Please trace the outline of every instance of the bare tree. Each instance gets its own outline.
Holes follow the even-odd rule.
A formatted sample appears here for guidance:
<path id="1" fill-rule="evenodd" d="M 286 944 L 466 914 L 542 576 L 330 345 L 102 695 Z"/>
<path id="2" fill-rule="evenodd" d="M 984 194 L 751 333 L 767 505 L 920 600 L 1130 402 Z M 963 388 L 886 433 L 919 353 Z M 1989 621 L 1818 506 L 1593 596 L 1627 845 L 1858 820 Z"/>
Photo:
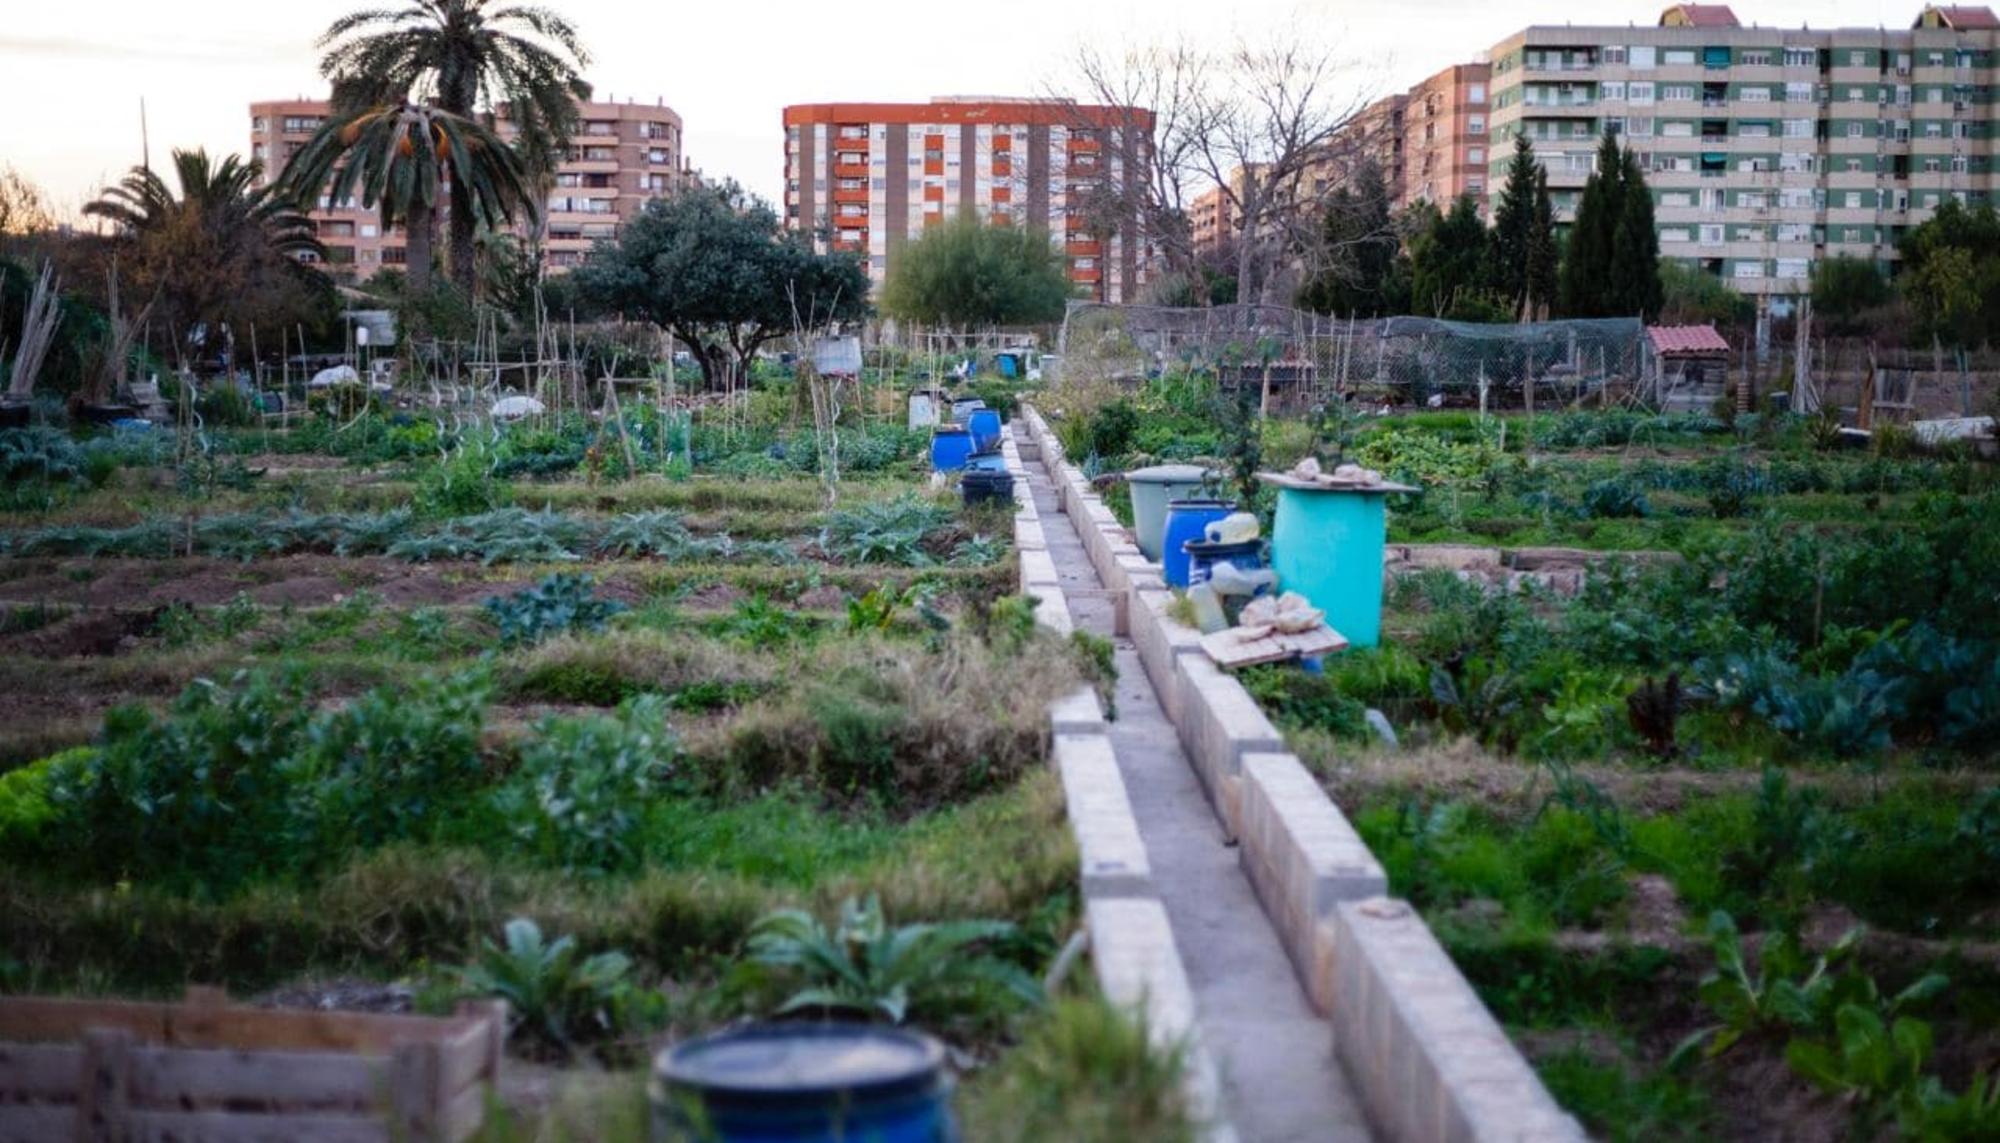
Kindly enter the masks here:
<path id="1" fill-rule="evenodd" d="M 0 235 L 27 235 L 54 228 L 54 217 L 44 193 L 38 186 L 11 166 L 0 168 Z"/>
<path id="2" fill-rule="evenodd" d="M 1078 81 L 1089 99 L 1101 103 L 1152 109 L 1154 120 L 1147 166 L 1097 194 L 1134 220 L 1169 272 L 1192 270 L 1198 262 L 1187 223 L 1190 189 L 1218 187 L 1241 301 L 1274 301 L 1287 263 L 1316 256 L 1325 202 L 1355 146 L 1346 129 L 1366 102 L 1356 94 L 1341 94 L 1343 69 L 1332 50 L 1290 26 L 1261 39 L 1240 38 L 1220 52 L 1183 43 L 1127 51 L 1114 60 L 1086 47 L 1077 60 Z"/>

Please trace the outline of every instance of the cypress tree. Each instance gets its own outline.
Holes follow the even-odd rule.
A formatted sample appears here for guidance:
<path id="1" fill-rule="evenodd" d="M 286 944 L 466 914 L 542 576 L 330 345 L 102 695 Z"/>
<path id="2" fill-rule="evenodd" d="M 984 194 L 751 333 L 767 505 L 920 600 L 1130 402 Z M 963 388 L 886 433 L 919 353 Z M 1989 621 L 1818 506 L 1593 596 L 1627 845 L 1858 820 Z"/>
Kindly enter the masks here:
<path id="1" fill-rule="evenodd" d="M 1527 268 L 1525 287 L 1526 303 L 1524 308 L 1526 320 L 1540 320 L 1548 317 L 1556 304 L 1559 279 L 1559 249 L 1552 201 L 1548 189 L 1546 170 L 1537 165 L 1533 211 L 1529 233 Z"/>
<path id="2" fill-rule="evenodd" d="M 1658 267 L 1659 253 L 1652 196 L 1633 151 L 1626 149 L 1621 160 L 1622 196 L 1611 249 L 1610 316 L 1657 317 L 1664 298 Z"/>
<path id="3" fill-rule="evenodd" d="M 1494 289 L 1516 314 L 1525 312 L 1530 303 L 1530 270 L 1538 172 L 1542 169 L 1535 159 L 1532 145 L 1525 135 L 1517 134 L 1505 182 L 1494 208 L 1493 225 L 1488 237 L 1488 277 Z"/>
<path id="4" fill-rule="evenodd" d="M 1615 137 L 1606 133 L 1599 148 L 1595 167 L 1580 197 L 1561 269 L 1561 309 L 1565 317 L 1596 317 L 1608 314 L 1611 261 L 1617 221 L 1623 207 L 1623 159 Z"/>

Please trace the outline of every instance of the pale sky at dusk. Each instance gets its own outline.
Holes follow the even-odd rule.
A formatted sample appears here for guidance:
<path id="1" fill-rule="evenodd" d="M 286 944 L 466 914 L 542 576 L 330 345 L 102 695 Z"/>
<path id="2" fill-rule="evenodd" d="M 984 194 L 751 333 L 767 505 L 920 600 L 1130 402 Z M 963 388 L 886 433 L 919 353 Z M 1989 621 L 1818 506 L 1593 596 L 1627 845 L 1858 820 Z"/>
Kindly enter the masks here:
<path id="1" fill-rule="evenodd" d="M 945 94 L 1034 96 L 1067 79 L 1078 45 L 1086 39 L 1105 48 L 1185 36 L 1226 40 L 1235 26 L 1257 32 L 1299 21 L 1358 63 L 1346 74 L 1356 95 L 1398 90 L 1446 65 L 1467 59 L 1524 25 L 1539 23 L 1652 24 L 1663 5 L 1655 0 L 1399 0 L 1013 0 L 977 9 L 942 0 L 863 0 L 838 6 L 795 0 L 736 0 L 720 3 L 621 3 L 616 0 L 544 0 L 576 22 L 595 57 L 587 75 L 601 97 L 668 103 L 685 119 L 687 156 L 711 177 L 732 176 L 768 199 L 781 183 L 782 105 L 818 101 L 918 101 Z M 323 94 L 313 42 L 335 16 L 363 6 L 398 6 L 396 0 L 208 0 L 166 5 L 151 0 L 15 1 L 0 28 L 0 165 L 13 165 L 45 188 L 66 215 L 140 158 L 139 99 L 146 99 L 155 164 L 173 147 L 207 146 L 212 153 L 247 152 L 250 101 Z M 1750 0 L 1733 5 L 1746 24 L 1908 27 L 1921 0 Z"/>

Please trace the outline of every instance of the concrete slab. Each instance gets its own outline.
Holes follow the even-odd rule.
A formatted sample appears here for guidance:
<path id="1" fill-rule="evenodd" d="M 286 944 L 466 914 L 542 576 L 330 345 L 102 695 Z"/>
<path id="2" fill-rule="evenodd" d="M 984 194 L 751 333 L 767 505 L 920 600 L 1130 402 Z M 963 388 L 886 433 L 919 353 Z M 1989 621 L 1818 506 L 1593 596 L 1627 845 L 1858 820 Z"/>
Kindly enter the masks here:
<path id="1" fill-rule="evenodd" d="M 1053 752 L 1064 785 L 1067 810 L 1078 844 L 1082 887 L 1086 901 L 1101 897 L 1147 897 L 1154 893 L 1149 863 L 1111 746 L 1102 734 L 1057 734 Z"/>

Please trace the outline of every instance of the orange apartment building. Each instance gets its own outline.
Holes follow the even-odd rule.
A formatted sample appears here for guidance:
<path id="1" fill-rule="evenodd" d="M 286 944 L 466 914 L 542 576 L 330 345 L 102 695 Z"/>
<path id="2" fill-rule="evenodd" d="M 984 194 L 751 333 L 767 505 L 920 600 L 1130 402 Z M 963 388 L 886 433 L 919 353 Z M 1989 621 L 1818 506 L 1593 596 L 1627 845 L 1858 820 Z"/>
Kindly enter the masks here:
<path id="1" fill-rule="evenodd" d="M 579 106 L 579 122 L 546 205 L 544 250 L 547 268 L 557 272 L 580 264 L 596 240 L 610 236 L 648 200 L 685 184 L 692 176 L 683 158 L 681 117 L 661 101 L 651 106 L 629 102 L 588 102 Z M 341 280 L 363 281 L 382 268 L 402 266 L 406 260 L 402 227 L 383 234 L 378 212 L 352 199 L 336 204 L 323 195 L 311 214 L 327 252 L 328 268 Z M 265 165 L 264 182 L 273 181 L 293 154 L 324 121 L 330 110 L 327 101 L 301 99 L 252 103 L 250 108 L 252 155 Z M 510 133 L 503 119 L 500 133 Z"/>
<path id="2" fill-rule="evenodd" d="M 1488 216 L 1489 101 L 1490 67 L 1483 62 L 1451 66 L 1418 83 L 1401 97 L 1400 176 L 1392 181 L 1398 208 L 1426 200 L 1445 210 L 1462 195 L 1472 195 L 1483 219 Z"/>
<path id="3" fill-rule="evenodd" d="M 1155 122 L 1150 110 L 1023 99 L 944 97 L 918 104 L 838 103 L 792 105 L 783 109 L 786 226 L 814 233 L 817 248 L 860 253 L 873 283 L 882 283 L 902 244 L 949 217 L 964 213 L 1044 230 L 1068 260 L 1071 279 L 1102 300 L 1121 301 L 1133 295 L 1149 270 L 1135 224 L 1107 237 L 1090 233 L 1078 205 L 1087 190 L 1144 168 Z"/>
<path id="4" fill-rule="evenodd" d="M 1381 174 L 1394 209 L 1400 210 L 1418 201 L 1430 201 L 1445 210 L 1460 194 L 1472 194 L 1483 218 L 1487 213 L 1488 110 L 1490 70 L 1484 63 L 1449 66 L 1406 91 L 1384 97 L 1359 110 L 1328 145 L 1323 158 L 1306 168 L 1299 191 L 1304 204 L 1315 204 L 1352 177 L 1362 162 L 1372 162 Z M 1187 212 L 1195 250 L 1214 253 L 1226 246 L 1235 228 L 1221 188 L 1211 188 L 1193 200 Z"/>

